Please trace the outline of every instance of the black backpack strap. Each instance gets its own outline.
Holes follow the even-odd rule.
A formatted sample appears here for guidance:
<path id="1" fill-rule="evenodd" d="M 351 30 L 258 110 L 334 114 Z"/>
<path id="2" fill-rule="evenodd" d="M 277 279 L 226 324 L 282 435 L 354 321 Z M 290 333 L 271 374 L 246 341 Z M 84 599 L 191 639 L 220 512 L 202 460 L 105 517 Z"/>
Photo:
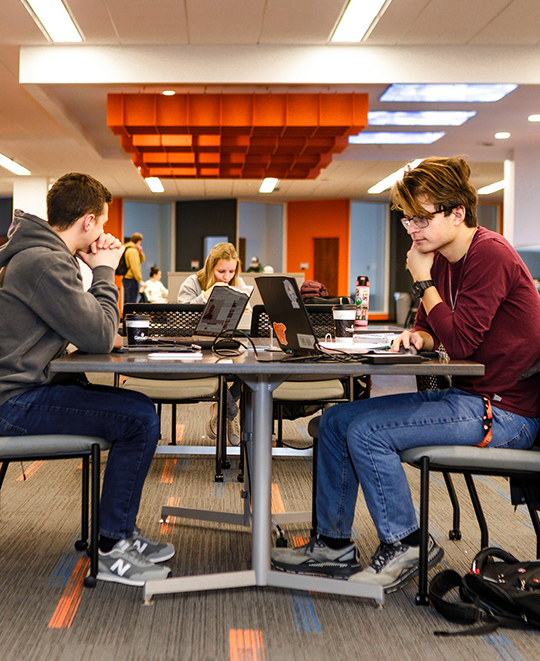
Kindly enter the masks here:
<path id="1" fill-rule="evenodd" d="M 433 633 L 438 636 L 451 636 L 482 635 L 495 631 L 499 625 L 499 621 L 486 613 L 482 608 L 477 597 L 472 603 L 448 601 L 443 598 L 453 589 L 458 588 L 462 600 L 467 595 L 466 588 L 460 575 L 452 570 L 444 570 L 436 575 L 431 581 L 429 589 L 429 595 L 431 603 L 437 612 L 451 622 L 462 624 L 474 624 L 482 620 L 483 626 L 459 632 L 437 631 Z"/>

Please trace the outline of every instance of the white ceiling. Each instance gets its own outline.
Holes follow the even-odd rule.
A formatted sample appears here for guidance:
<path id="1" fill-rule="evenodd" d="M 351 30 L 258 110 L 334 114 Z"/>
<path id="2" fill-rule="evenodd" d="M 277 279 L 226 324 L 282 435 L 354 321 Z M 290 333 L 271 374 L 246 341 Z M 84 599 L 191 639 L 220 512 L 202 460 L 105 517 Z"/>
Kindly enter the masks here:
<path id="1" fill-rule="evenodd" d="M 3 0 L 0 27 L 0 152 L 27 167 L 34 176 L 53 179 L 70 170 L 88 172 L 108 186 L 114 195 L 134 199 L 222 197 L 270 201 L 337 197 L 384 200 L 388 195 L 368 196 L 367 189 L 411 159 L 433 155 L 469 155 L 475 183 L 478 187 L 503 179 L 503 160 L 512 159 L 516 149 L 540 145 L 540 125 L 527 122 L 527 115 L 540 112 L 540 2 L 534 0 L 394 0 L 364 43 L 352 47 L 328 44 L 332 32 L 346 4 L 346 0 L 75 0 L 65 0 L 84 36 L 84 44 L 73 46 L 50 45 L 19 0 Z M 106 125 L 106 93 L 162 90 L 168 88 L 193 91 L 354 91 L 368 93 L 370 109 L 398 110 L 398 105 L 377 101 L 390 82 L 424 82 L 518 82 L 519 88 L 495 104 L 446 104 L 432 109 L 475 109 L 478 115 L 460 127 L 446 127 L 446 136 L 431 146 L 349 146 L 315 181 L 281 181 L 278 191 L 268 197 L 258 194 L 260 181 L 218 180 L 164 181 L 165 195 L 152 195 Z M 11 196 L 14 176 L 0 167 L 0 196 Z M 495 140 L 495 131 L 510 131 L 509 140 Z M 426 104 L 399 104 L 399 109 L 419 109 Z M 486 202 L 501 202 L 501 193 L 484 198 Z M 19 75 L 19 46 L 23 64 Z"/>

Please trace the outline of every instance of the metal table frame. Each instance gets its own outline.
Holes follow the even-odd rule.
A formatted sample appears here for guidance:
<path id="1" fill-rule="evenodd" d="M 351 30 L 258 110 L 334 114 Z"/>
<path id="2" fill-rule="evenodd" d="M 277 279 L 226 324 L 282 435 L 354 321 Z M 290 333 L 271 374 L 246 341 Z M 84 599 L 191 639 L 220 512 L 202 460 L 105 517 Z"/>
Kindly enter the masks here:
<path id="1" fill-rule="evenodd" d="M 454 374 L 478 376 L 484 373 L 483 365 L 466 361 L 446 361 L 432 360 L 419 364 L 375 365 L 353 363 L 257 362 L 252 351 L 246 351 L 241 356 L 226 360 L 215 357 L 210 352 L 200 360 L 151 360 L 144 354 L 121 354 L 91 355 L 77 352 L 51 362 L 51 372 L 90 372 L 153 373 L 196 374 L 200 375 L 222 373 L 239 375 L 249 388 L 245 436 L 252 453 L 252 570 L 231 572 L 148 581 L 143 588 L 143 600 L 148 603 L 154 595 L 218 589 L 264 586 L 313 591 L 374 599 L 379 606 L 384 605 L 385 597 L 382 587 L 326 578 L 292 574 L 271 570 L 270 556 L 271 544 L 271 484 L 272 462 L 272 391 L 282 382 L 293 375 L 328 376 L 342 376 L 361 373 L 383 375 Z"/>

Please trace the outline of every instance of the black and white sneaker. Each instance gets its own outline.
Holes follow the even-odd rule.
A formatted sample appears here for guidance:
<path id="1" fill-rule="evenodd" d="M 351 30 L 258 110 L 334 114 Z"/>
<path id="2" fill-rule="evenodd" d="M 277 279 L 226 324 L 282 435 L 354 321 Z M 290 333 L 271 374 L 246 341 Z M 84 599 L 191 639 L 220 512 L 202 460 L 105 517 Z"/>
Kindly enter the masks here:
<path id="1" fill-rule="evenodd" d="M 120 583 L 135 586 L 143 586 L 147 581 L 166 579 L 170 573 L 170 568 L 166 566 L 157 566 L 145 558 L 128 539 L 118 541 L 110 551 L 105 553 L 100 550 L 98 554 L 98 569 L 97 580 Z"/>
<path id="2" fill-rule="evenodd" d="M 173 544 L 167 543 L 156 542 L 142 535 L 140 530 L 136 525 L 133 532 L 132 541 L 133 545 L 145 559 L 154 564 L 164 562 L 172 558 L 175 554 L 175 548 Z"/>
<path id="3" fill-rule="evenodd" d="M 355 544 L 351 543 L 340 549 L 332 549 L 316 535 L 305 545 L 297 548 L 273 548 L 271 552 L 271 559 L 274 566 L 281 571 L 313 575 L 322 575 L 327 577 L 345 579 L 361 569 L 358 559 L 358 552 Z"/>
<path id="4" fill-rule="evenodd" d="M 381 542 L 371 559 L 370 566 L 364 570 L 357 573 L 349 580 L 353 582 L 372 584 L 382 586 L 387 594 L 399 589 L 419 573 L 419 546 L 409 546 L 398 541 L 392 544 Z M 444 555 L 443 549 L 436 544 L 430 534 L 428 545 L 428 569 L 436 566 L 442 559 Z"/>

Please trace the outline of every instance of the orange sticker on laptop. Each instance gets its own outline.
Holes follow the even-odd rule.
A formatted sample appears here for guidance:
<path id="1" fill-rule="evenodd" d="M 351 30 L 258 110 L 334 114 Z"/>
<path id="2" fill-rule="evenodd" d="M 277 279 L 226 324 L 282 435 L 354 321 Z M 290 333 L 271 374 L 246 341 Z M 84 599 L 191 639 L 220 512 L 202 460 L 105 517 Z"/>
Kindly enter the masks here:
<path id="1" fill-rule="evenodd" d="M 279 342 L 284 345 L 288 344 L 286 337 L 286 327 L 283 323 L 279 323 L 273 322 L 273 326 L 275 334 Z"/>

